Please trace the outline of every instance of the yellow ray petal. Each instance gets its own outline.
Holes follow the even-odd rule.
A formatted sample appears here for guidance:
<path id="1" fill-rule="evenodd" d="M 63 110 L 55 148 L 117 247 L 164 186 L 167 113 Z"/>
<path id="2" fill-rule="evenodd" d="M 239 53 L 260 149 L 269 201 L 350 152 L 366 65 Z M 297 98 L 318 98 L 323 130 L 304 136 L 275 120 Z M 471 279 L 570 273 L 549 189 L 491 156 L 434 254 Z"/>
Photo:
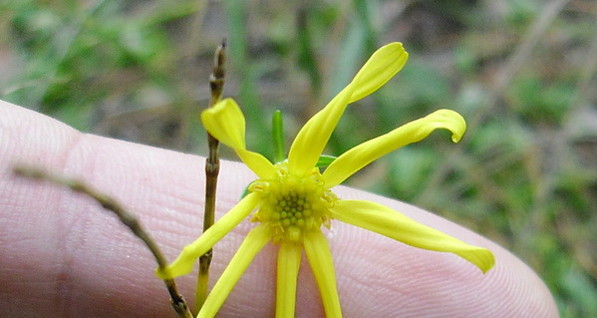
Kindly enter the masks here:
<path id="1" fill-rule="evenodd" d="M 271 233 L 266 225 L 259 225 L 250 231 L 247 236 L 207 297 L 203 306 L 197 317 L 198 318 L 211 318 L 215 316 L 230 293 L 238 281 L 255 257 L 271 239 Z"/>
<path id="2" fill-rule="evenodd" d="M 272 163 L 265 157 L 259 153 L 251 151 L 239 149 L 235 149 L 236 153 L 243 162 L 261 179 L 269 179 L 273 178 L 275 174 L 275 170 Z"/>
<path id="3" fill-rule="evenodd" d="M 327 187 L 332 187 L 339 184 L 356 172 L 373 161 L 386 154 L 408 144 L 420 141 L 426 137 L 436 129 L 446 129 L 452 131 L 452 141 L 458 142 L 466 130 L 466 123 L 463 117 L 454 111 L 443 109 L 435 112 L 425 117 L 408 123 L 388 133 L 373 139 L 354 147 L 343 154 L 339 157 L 324 171 L 323 176 Z"/>
<path id="4" fill-rule="evenodd" d="M 404 49 L 402 43 L 396 42 L 385 45 L 377 50 L 357 74 L 352 82 L 355 88 L 349 103 L 357 101 L 367 96 L 376 91 L 400 71 L 408 60 L 408 54 Z"/>
<path id="5" fill-rule="evenodd" d="M 327 317 L 342 317 L 342 313 L 336 285 L 336 279 L 333 261 L 329 246 L 327 240 L 320 231 L 312 231 L 305 235 L 304 242 L 305 253 L 311 267 L 319 288 L 325 312 Z"/>
<path id="6" fill-rule="evenodd" d="M 201 119 L 207 131 L 223 143 L 234 149 L 245 149 L 245 130 L 246 128 L 245 119 L 239 106 L 233 99 L 228 98 L 219 102 L 215 105 L 203 111 L 201 115 Z"/>
<path id="7" fill-rule="evenodd" d="M 299 132 L 292 145 L 289 154 L 289 171 L 301 175 L 311 171 L 322 152 L 347 105 L 372 93 L 383 85 L 401 69 L 407 60 L 408 55 L 404 50 L 401 43 L 396 42 L 387 45 L 376 51 L 360 70 L 350 84 L 344 89 L 324 108 L 310 119 Z"/>
<path id="8" fill-rule="evenodd" d="M 277 270 L 276 311 L 276 318 L 291 318 L 295 317 L 296 290 L 297 288 L 297 278 L 301 261 L 301 246 L 296 244 L 284 242 L 280 244 L 280 248 L 278 256 Z"/>
<path id="9" fill-rule="evenodd" d="M 252 210 L 256 207 L 259 202 L 259 198 L 257 194 L 251 193 L 244 198 L 234 207 L 223 216 L 198 238 L 192 243 L 184 247 L 181 253 L 174 262 L 167 267 L 163 272 L 158 270 L 156 273 L 161 279 L 181 276 L 187 274 L 193 270 L 196 260 L 210 249 L 221 239 L 250 214 Z"/>
<path id="10" fill-rule="evenodd" d="M 330 211 L 332 214 L 333 218 L 389 237 L 415 247 L 434 251 L 454 253 L 475 265 L 484 273 L 493 267 L 495 261 L 492 252 L 486 249 L 468 244 L 432 228 L 419 223 L 383 205 L 368 201 L 354 200 L 340 200 Z"/>
<path id="11" fill-rule="evenodd" d="M 349 85 L 330 101 L 326 107 L 312 117 L 301 129 L 293 142 L 289 152 L 288 163 L 289 171 L 296 175 L 303 175 L 312 170 L 322 152 L 345 109 L 352 94 L 354 86 Z"/>
<path id="12" fill-rule="evenodd" d="M 246 165 L 262 179 L 267 179 L 272 177 L 274 173 L 273 164 L 263 156 L 261 154 L 247 150 L 245 142 L 245 119 L 240 108 L 233 99 L 229 98 L 223 100 L 202 112 L 201 117 L 202 122 L 207 131 L 222 143 L 234 149 L 237 154 Z"/>

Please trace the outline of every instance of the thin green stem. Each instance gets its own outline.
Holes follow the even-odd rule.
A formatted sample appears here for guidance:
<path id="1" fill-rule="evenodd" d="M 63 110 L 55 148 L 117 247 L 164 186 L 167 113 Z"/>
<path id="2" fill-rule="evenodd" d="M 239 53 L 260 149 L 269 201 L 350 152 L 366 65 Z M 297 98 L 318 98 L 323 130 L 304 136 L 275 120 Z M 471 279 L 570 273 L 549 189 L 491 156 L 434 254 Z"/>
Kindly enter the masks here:
<path id="1" fill-rule="evenodd" d="M 212 226 L 215 220 L 216 192 L 219 169 L 219 160 L 218 151 L 219 141 L 208 132 L 208 139 L 209 153 L 205 163 L 206 182 L 203 233 Z M 211 94 L 210 107 L 212 107 L 221 99 L 224 84 L 226 55 L 225 54 L 226 42 L 224 39 L 221 44 L 215 51 L 214 66 L 213 72 L 210 76 L 210 84 Z M 199 258 L 199 269 L 196 287 L 196 304 L 195 302 L 196 311 L 199 312 L 204 303 L 208 293 L 209 267 L 214 253 L 211 249 Z"/>
<path id="2" fill-rule="evenodd" d="M 67 187 L 76 192 L 89 196 L 101 205 L 105 209 L 114 213 L 122 223 L 130 229 L 133 234 L 143 241 L 153 255 L 160 269 L 165 269 L 168 264 L 163 254 L 156 243 L 141 225 L 135 215 L 126 210 L 123 206 L 114 199 L 103 193 L 87 185 L 83 182 L 79 180 L 67 178 L 49 173 L 36 167 L 26 166 L 16 166 L 13 170 L 15 174 L 19 176 L 37 180 L 43 180 Z M 180 317 L 185 318 L 193 318 L 189 308 L 182 296 L 178 292 L 174 279 L 163 279 L 171 298 L 171 304 Z"/>
<path id="3" fill-rule="evenodd" d="M 272 134 L 274 145 L 274 163 L 278 163 L 284 161 L 285 157 L 285 143 L 284 136 L 283 115 L 280 110 L 276 110 L 272 117 Z"/>

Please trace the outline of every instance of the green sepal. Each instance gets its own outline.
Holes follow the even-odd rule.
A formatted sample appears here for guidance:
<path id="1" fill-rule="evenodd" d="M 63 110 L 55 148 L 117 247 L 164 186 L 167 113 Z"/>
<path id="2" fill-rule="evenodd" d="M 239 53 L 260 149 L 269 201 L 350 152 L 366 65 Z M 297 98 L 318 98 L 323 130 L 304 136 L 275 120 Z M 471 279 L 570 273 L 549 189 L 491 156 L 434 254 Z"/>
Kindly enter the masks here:
<path id="1" fill-rule="evenodd" d="M 241 196 L 241 199 L 245 198 L 245 197 L 251 193 L 251 191 L 249 189 L 250 184 L 246 186 Z"/>
<path id="2" fill-rule="evenodd" d="M 276 110 L 273 114 L 272 119 L 272 133 L 274 148 L 274 163 L 278 163 L 283 161 L 285 156 L 285 143 L 283 121 L 283 115 L 280 110 Z"/>
<path id="3" fill-rule="evenodd" d="M 318 160 L 315 166 L 318 168 L 324 168 L 330 165 L 337 157 L 333 156 L 325 155 L 321 155 Z"/>

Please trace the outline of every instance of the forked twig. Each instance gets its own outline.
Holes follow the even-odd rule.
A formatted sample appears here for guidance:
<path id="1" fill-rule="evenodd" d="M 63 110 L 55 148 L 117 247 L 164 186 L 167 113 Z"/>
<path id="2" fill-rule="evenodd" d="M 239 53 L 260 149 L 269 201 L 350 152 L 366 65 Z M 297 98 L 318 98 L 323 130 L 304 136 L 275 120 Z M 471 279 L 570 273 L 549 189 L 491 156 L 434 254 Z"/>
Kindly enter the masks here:
<path id="1" fill-rule="evenodd" d="M 136 216 L 129 212 L 119 203 L 114 199 L 79 180 L 68 178 L 50 173 L 36 167 L 31 166 L 17 165 L 13 170 L 15 174 L 19 176 L 37 180 L 44 180 L 56 184 L 68 187 L 73 191 L 89 196 L 101 205 L 105 209 L 113 212 L 123 224 L 127 226 L 133 234 L 143 241 L 153 255 L 160 269 L 164 269 L 168 264 L 166 260 L 158 246 L 148 233 L 144 229 L 139 222 Z M 171 298 L 171 304 L 180 317 L 189 318 L 193 317 L 188 306 L 182 296 L 178 293 L 176 285 L 173 279 L 163 279 Z"/>
<path id="2" fill-rule="evenodd" d="M 208 139 L 209 153 L 205 164 L 206 182 L 203 233 L 213 225 L 215 218 L 216 190 L 219 171 L 219 160 L 218 151 L 219 141 L 208 132 Z M 212 107 L 221 99 L 224 83 L 226 54 L 225 56 L 226 40 L 223 40 L 215 52 L 213 73 L 210 76 L 210 84 L 211 94 L 210 107 Z M 207 296 L 209 272 L 209 269 L 213 254 L 211 249 L 199 258 L 199 267 L 196 292 L 196 311 L 198 312 L 204 303 Z"/>

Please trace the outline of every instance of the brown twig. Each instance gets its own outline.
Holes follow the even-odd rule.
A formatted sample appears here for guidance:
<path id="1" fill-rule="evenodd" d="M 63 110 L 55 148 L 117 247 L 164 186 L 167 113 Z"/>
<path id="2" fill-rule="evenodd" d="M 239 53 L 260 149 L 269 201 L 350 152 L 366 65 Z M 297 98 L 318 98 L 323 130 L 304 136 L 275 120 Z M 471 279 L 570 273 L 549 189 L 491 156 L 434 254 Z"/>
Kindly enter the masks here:
<path id="1" fill-rule="evenodd" d="M 87 185 L 80 180 L 72 179 L 49 173 L 36 167 L 19 165 L 13 169 L 14 173 L 19 176 L 37 180 L 44 180 L 56 184 L 68 187 L 73 191 L 89 196 L 101 205 L 105 209 L 113 212 L 123 224 L 127 226 L 133 234 L 143 241 L 153 255 L 160 269 L 164 269 L 168 264 L 166 260 L 158 246 L 148 233 L 144 229 L 139 222 L 135 215 L 129 212 L 113 198 Z M 165 279 L 164 282 L 167 288 L 171 298 L 171 304 L 180 317 L 187 318 L 192 318 L 192 315 L 183 297 L 178 293 L 176 285 L 173 279 Z"/>
<path id="2" fill-rule="evenodd" d="M 215 218 L 215 209 L 217 180 L 219 172 L 219 162 L 218 151 L 219 141 L 208 132 L 208 139 L 209 153 L 205 164 L 206 182 L 203 233 L 213 225 Z M 210 84 L 211 94 L 210 107 L 212 107 L 221 99 L 224 83 L 226 54 L 225 56 L 226 40 L 223 40 L 215 51 L 214 66 L 213 72 L 210 76 Z M 200 310 L 207 296 L 209 269 L 213 253 L 211 249 L 199 258 L 199 269 L 197 281 L 196 298 L 196 311 Z"/>

